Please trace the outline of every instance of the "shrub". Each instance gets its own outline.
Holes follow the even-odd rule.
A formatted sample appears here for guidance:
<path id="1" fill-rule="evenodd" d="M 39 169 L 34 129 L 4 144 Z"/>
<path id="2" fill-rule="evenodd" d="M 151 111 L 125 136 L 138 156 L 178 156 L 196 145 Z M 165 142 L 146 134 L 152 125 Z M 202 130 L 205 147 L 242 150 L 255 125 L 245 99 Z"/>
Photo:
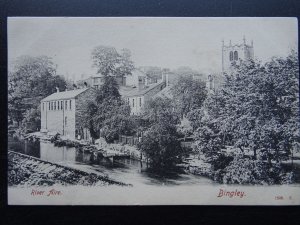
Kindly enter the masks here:
<path id="1" fill-rule="evenodd" d="M 224 184 L 262 184 L 266 182 L 269 183 L 267 169 L 264 163 L 261 162 L 256 160 L 246 159 L 248 158 L 235 157 L 233 161 L 229 164 L 229 166 L 224 169 L 224 172 L 222 180 Z"/>
<path id="2" fill-rule="evenodd" d="M 232 156 L 227 156 L 223 154 L 219 154 L 221 155 L 218 155 L 216 159 L 211 162 L 212 165 L 214 170 L 217 170 L 215 171 L 226 168 L 230 163 L 231 162 L 233 161 L 234 157 Z"/>
<path id="3" fill-rule="evenodd" d="M 291 172 L 287 174 L 279 163 L 275 164 L 269 164 L 262 161 L 245 158 L 242 156 L 236 156 L 229 164 L 226 168 L 216 170 L 214 174 L 214 179 L 222 183 L 229 184 L 287 184 L 292 183 L 294 179 L 294 174 Z"/>

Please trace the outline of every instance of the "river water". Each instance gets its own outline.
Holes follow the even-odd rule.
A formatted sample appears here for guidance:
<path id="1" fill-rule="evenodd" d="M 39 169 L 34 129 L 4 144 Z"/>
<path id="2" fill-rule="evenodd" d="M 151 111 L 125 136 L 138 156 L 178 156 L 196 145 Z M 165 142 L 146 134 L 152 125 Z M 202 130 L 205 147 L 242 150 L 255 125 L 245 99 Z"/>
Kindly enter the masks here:
<path id="1" fill-rule="evenodd" d="M 200 176 L 189 174 L 174 172 L 162 175 L 149 172 L 146 163 L 141 163 L 140 161 L 131 159 L 122 159 L 116 160 L 112 163 L 111 161 L 103 159 L 92 160 L 91 153 L 79 151 L 79 150 L 73 147 L 57 147 L 49 142 L 37 141 L 33 142 L 25 141 L 19 141 L 10 137 L 9 136 L 8 147 L 11 150 L 39 158 L 43 160 L 75 168 L 88 172 L 95 173 L 101 175 L 106 175 L 111 179 L 131 184 L 134 186 L 147 186 L 151 185 L 160 186 L 171 186 L 186 185 L 191 186 L 195 185 L 197 186 L 205 184 L 213 184 L 214 182 L 207 178 Z"/>

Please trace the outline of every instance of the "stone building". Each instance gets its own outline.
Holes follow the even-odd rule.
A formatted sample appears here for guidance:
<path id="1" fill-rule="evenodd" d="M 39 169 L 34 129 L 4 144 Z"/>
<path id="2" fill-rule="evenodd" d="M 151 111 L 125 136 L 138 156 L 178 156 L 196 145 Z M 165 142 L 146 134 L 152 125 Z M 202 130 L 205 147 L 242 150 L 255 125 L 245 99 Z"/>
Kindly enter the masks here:
<path id="1" fill-rule="evenodd" d="M 218 89 L 222 86 L 225 77 L 224 76 L 225 73 L 229 73 L 232 69 L 234 65 L 238 65 L 243 61 L 254 59 L 254 50 L 253 41 L 251 41 L 251 45 L 247 44 L 246 41 L 245 36 L 243 39 L 243 43 L 241 44 L 232 44 L 230 40 L 229 45 L 224 45 L 224 40 L 222 43 L 222 72 L 213 74 L 210 74 L 207 76 L 206 85 L 208 92 L 210 93 Z"/>
<path id="2" fill-rule="evenodd" d="M 68 91 L 60 92 L 57 88 L 57 92 L 41 100 L 41 132 L 57 132 L 60 134 L 69 138 L 75 139 L 79 137 L 82 139 L 89 139 L 90 135 L 88 131 L 80 126 L 80 121 L 86 101 L 94 98 L 95 94 L 95 88 L 84 88 L 82 89 L 77 89 Z"/>
<path id="3" fill-rule="evenodd" d="M 76 82 L 77 86 L 81 88 L 89 87 L 93 87 L 93 88 L 97 89 L 102 85 L 104 81 L 104 77 L 102 75 L 98 75 L 96 76 L 91 76 L 85 79 L 80 80 Z"/>
<path id="4" fill-rule="evenodd" d="M 143 88 L 133 88 L 128 86 L 120 87 L 120 93 L 125 100 L 130 106 L 131 110 L 131 115 L 140 115 L 143 111 L 145 104 L 154 96 L 159 92 L 163 90 L 166 86 L 166 82 L 165 80 L 161 81 L 161 82 L 148 85 Z"/>
<path id="5" fill-rule="evenodd" d="M 140 70 L 136 69 L 132 71 L 131 75 L 127 75 L 125 78 L 125 85 L 123 86 L 129 86 L 142 88 L 148 84 L 148 79 L 145 73 Z"/>
<path id="6" fill-rule="evenodd" d="M 76 83 L 76 85 L 80 88 L 92 87 L 96 89 L 99 89 L 104 82 L 104 76 L 100 74 L 96 74 L 98 75 L 91 76 L 85 79 L 78 80 Z M 120 86 L 123 85 L 125 85 L 126 79 L 125 77 L 115 77 L 117 82 Z"/>
<path id="7" fill-rule="evenodd" d="M 222 43 L 222 73 L 225 73 L 230 72 L 231 69 L 233 64 L 238 64 L 242 61 L 246 61 L 252 59 L 254 59 L 254 52 L 253 41 L 251 41 L 251 45 L 246 44 L 246 40 L 244 36 L 243 40 L 243 44 L 232 44 L 230 39 L 229 45 L 224 45 L 224 40 Z"/>

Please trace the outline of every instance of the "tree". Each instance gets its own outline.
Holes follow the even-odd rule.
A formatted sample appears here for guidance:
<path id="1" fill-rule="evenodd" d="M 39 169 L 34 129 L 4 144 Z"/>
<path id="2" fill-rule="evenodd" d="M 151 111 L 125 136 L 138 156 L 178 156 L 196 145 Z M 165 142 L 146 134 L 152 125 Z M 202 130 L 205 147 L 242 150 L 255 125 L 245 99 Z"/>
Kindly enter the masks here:
<path id="1" fill-rule="evenodd" d="M 180 162 L 182 157 L 183 151 L 178 140 L 178 136 L 176 131 L 176 127 L 165 127 L 159 124 L 154 124 L 145 132 L 142 141 L 139 145 L 139 147 L 146 155 L 150 160 L 150 166 L 155 169 L 169 169 L 173 168 L 176 164 Z"/>
<path id="2" fill-rule="evenodd" d="M 297 54 L 293 52 L 286 58 L 275 58 L 264 64 L 252 61 L 244 62 L 236 66 L 234 71 L 230 75 L 226 75 L 224 84 L 221 90 L 214 93 L 206 100 L 203 109 L 208 118 L 205 119 L 201 118 L 199 123 L 202 127 L 197 129 L 196 134 L 198 138 L 198 146 L 206 146 L 211 138 L 204 138 L 211 128 L 214 127 L 213 135 L 222 140 L 222 145 L 227 144 L 233 145 L 243 152 L 247 147 L 252 150 L 254 159 L 258 159 L 258 154 L 264 159 L 268 160 L 271 165 L 271 160 L 279 161 L 285 156 L 290 155 L 293 145 L 299 141 L 299 111 L 298 106 L 299 102 L 298 65 Z"/>
<path id="3" fill-rule="evenodd" d="M 174 98 L 175 104 L 176 109 L 178 110 L 181 116 L 182 117 L 187 115 L 192 110 L 201 108 L 202 105 L 207 95 L 206 87 L 204 82 L 199 80 L 195 80 L 190 76 L 181 76 L 178 80 L 174 85 L 172 89 L 172 93 Z"/>
<path id="4" fill-rule="evenodd" d="M 24 118 L 24 116 L 27 110 L 39 107 L 40 101 L 43 98 L 55 92 L 55 87 L 61 88 L 59 90 L 64 90 L 67 83 L 63 77 L 56 75 L 56 67 L 50 58 L 45 56 L 36 57 L 26 56 L 21 56 L 14 61 L 12 69 L 8 74 L 8 111 L 9 117 L 15 121 L 19 124 Z"/>
<path id="5" fill-rule="evenodd" d="M 82 127 L 85 127 L 89 129 L 92 137 L 95 138 L 99 138 L 100 132 L 103 137 L 109 142 L 113 142 L 121 134 L 128 135 L 132 135 L 134 132 L 134 123 L 130 115 L 130 106 L 124 102 L 119 93 L 118 89 L 118 85 L 114 77 L 110 76 L 106 76 L 102 85 L 99 90 L 95 90 L 97 91 L 95 99 L 92 99 L 86 103 L 85 111 L 82 118 L 79 118 Z"/>
<path id="6" fill-rule="evenodd" d="M 131 73 L 134 68 L 133 62 L 130 60 L 131 54 L 130 50 L 126 49 L 122 49 L 120 54 L 118 53 L 116 49 L 114 47 L 106 46 L 98 46 L 94 48 L 92 52 L 92 56 L 93 66 L 97 68 L 97 73 L 101 74 L 105 76 L 123 77 L 127 75 L 131 75 Z"/>
<path id="7" fill-rule="evenodd" d="M 139 142 L 139 147 L 146 155 L 150 160 L 150 166 L 154 169 L 169 169 L 175 166 L 181 159 L 183 152 L 179 141 L 178 140 L 179 136 L 176 125 L 179 123 L 179 117 L 174 109 L 174 107 L 171 100 L 166 98 L 157 97 L 156 99 L 150 100 L 146 107 L 144 118 L 144 120 L 148 121 L 148 125 L 147 129 L 144 133 L 141 144 Z"/>
<path id="8" fill-rule="evenodd" d="M 147 123 L 151 125 L 157 123 L 161 124 L 165 126 L 172 126 L 177 124 L 180 122 L 180 118 L 178 113 L 175 109 L 174 103 L 171 99 L 164 97 L 157 97 L 148 101 L 145 107 L 143 118 L 145 120 L 149 122 Z"/>
<path id="9" fill-rule="evenodd" d="M 22 121 L 22 125 L 21 129 L 22 129 L 24 133 L 30 132 L 34 132 L 38 130 L 40 130 L 41 124 L 41 114 L 40 107 L 36 108 L 34 108 L 27 110 Z"/>

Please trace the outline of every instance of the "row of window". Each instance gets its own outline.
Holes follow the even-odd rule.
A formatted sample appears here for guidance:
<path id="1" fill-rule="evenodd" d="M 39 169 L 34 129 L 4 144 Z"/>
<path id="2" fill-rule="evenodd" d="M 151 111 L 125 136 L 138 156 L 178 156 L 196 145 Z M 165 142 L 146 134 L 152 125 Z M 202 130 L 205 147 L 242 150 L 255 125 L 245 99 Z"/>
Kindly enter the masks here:
<path id="1" fill-rule="evenodd" d="M 72 100 L 67 100 L 63 101 L 55 101 L 47 102 L 42 104 L 42 111 L 44 111 L 47 107 L 48 104 L 48 109 L 49 111 L 58 110 L 64 110 L 62 109 L 69 110 L 67 109 L 72 110 Z"/>
<path id="2" fill-rule="evenodd" d="M 236 51 L 232 52 L 232 50 L 229 55 L 229 57 L 230 61 L 237 60 L 238 60 L 238 52 Z"/>
<path id="3" fill-rule="evenodd" d="M 143 99 L 139 98 L 139 106 L 142 107 L 142 100 Z M 135 107 L 135 99 L 132 99 L 132 107 Z M 129 103 L 129 98 L 127 100 Z"/>

